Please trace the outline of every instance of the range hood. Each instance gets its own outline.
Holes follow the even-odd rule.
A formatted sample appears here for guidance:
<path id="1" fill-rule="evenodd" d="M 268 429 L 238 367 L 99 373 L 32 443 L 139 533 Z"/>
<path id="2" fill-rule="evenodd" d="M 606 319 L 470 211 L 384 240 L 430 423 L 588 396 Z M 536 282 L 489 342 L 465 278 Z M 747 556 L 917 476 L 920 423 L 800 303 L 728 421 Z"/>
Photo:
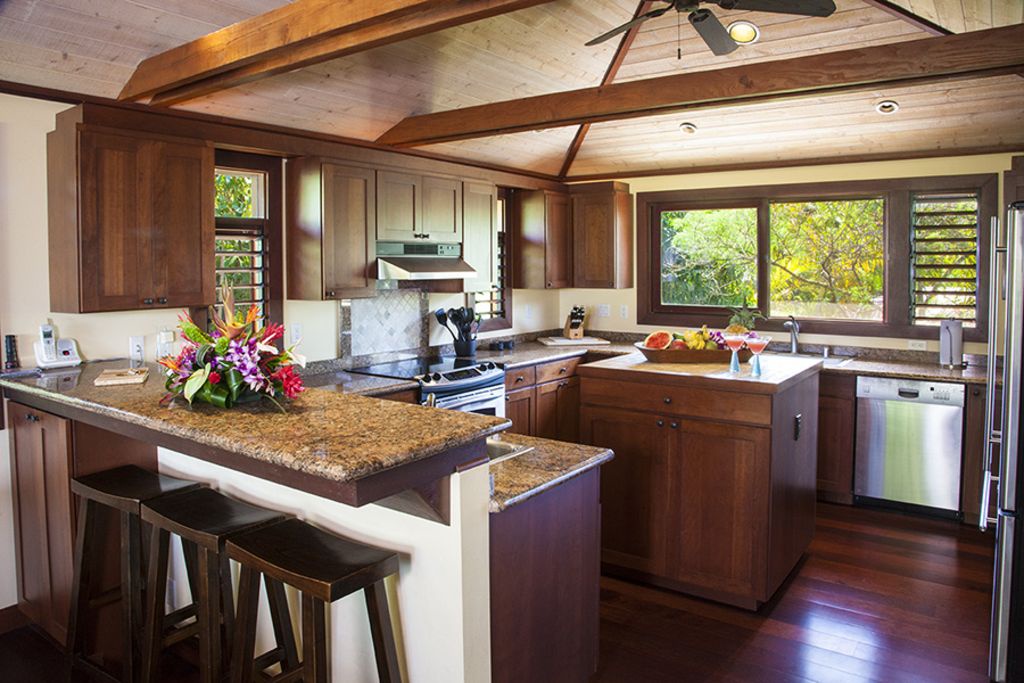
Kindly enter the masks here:
<path id="1" fill-rule="evenodd" d="M 461 258 L 461 246 L 457 244 L 432 244 L 389 242 L 377 242 L 377 262 L 378 280 L 419 281 L 465 279 L 478 277 L 477 271 Z"/>

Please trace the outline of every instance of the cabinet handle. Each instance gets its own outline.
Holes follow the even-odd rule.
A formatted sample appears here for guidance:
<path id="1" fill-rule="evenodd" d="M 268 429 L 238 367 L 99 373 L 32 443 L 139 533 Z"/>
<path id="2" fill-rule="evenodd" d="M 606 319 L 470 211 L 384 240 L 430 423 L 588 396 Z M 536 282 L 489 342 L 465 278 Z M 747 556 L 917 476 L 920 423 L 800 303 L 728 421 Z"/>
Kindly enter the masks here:
<path id="1" fill-rule="evenodd" d="M 565 367 L 561 367 L 559 370 L 559 374 L 564 374 L 567 372 L 567 368 Z"/>
<path id="2" fill-rule="evenodd" d="M 547 282 L 546 284 L 546 288 L 553 288 L 553 283 L 551 282 Z"/>
<path id="3" fill-rule="evenodd" d="M 169 300 L 165 297 L 161 297 L 156 300 L 160 304 L 167 304 Z"/>
<path id="4" fill-rule="evenodd" d="M 663 427 L 664 425 L 664 420 L 659 419 L 656 423 L 658 427 Z"/>
<path id="5" fill-rule="evenodd" d="M 30 413 L 26 415 L 26 420 L 30 422 L 39 422 L 40 418 L 36 415 Z"/>
<path id="6" fill-rule="evenodd" d="M 335 291 L 333 290 L 327 290 L 325 294 L 326 294 L 326 296 L 330 298 L 334 298 L 335 296 Z"/>
<path id="7" fill-rule="evenodd" d="M 515 383 L 520 383 L 526 380 L 524 376 L 517 376 L 515 379 Z"/>
<path id="8" fill-rule="evenodd" d="M 677 429 L 679 425 L 678 426 L 678 422 L 672 422 L 669 426 L 673 429 Z"/>
<path id="9" fill-rule="evenodd" d="M 670 397 L 667 397 L 663 398 L 663 403 L 666 404 L 671 404 L 672 402 L 672 398 Z"/>
<path id="10" fill-rule="evenodd" d="M 429 239 L 431 235 L 423 233 L 425 234 L 421 234 L 421 238 L 425 239 Z"/>
<path id="11" fill-rule="evenodd" d="M 802 414 L 796 414 L 794 417 L 794 429 L 793 438 L 795 442 L 800 439 L 802 428 Z"/>
<path id="12" fill-rule="evenodd" d="M 154 299 L 152 298 L 144 298 L 141 302 L 145 305 L 153 305 L 154 303 Z"/>
<path id="13" fill-rule="evenodd" d="M 510 402 L 511 400 L 509 396 L 506 396 L 505 398 L 506 402 Z"/>

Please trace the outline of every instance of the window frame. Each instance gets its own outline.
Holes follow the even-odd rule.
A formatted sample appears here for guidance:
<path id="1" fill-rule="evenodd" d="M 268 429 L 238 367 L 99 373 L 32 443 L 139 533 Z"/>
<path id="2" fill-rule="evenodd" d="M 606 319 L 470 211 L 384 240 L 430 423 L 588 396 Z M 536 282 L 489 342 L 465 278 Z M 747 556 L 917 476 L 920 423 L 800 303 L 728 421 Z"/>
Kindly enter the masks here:
<path id="1" fill-rule="evenodd" d="M 937 326 L 913 325 L 911 318 L 911 287 L 910 254 L 912 194 L 928 192 L 977 192 L 979 208 L 978 235 L 978 272 L 977 327 L 964 329 L 965 340 L 982 342 L 987 339 L 988 326 L 989 220 L 998 214 L 998 174 L 986 174 L 811 183 L 649 192 L 637 194 L 637 311 L 640 324 L 691 327 L 704 324 L 724 328 L 730 315 L 726 307 L 665 305 L 660 302 L 660 213 L 665 210 L 758 207 L 758 306 L 768 301 L 770 265 L 768 208 L 771 202 L 805 202 L 882 196 L 885 200 L 885 266 L 883 322 L 800 318 L 801 331 L 816 334 L 933 339 L 937 337 Z M 783 331 L 786 318 L 772 317 L 758 323 L 758 330 Z"/>
<path id="2" fill-rule="evenodd" d="M 504 259 L 502 277 L 502 287 L 500 287 L 503 316 L 482 320 L 479 327 L 479 332 L 508 330 L 513 328 L 513 290 L 511 281 L 513 253 L 511 234 L 511 228 L 513 224 L 515 202 L 512 201 L 512 188 L 497 186 L 495 209 L 496 214 L 498 205 L 502 207 L 503 235 L 502 255 Z"/>

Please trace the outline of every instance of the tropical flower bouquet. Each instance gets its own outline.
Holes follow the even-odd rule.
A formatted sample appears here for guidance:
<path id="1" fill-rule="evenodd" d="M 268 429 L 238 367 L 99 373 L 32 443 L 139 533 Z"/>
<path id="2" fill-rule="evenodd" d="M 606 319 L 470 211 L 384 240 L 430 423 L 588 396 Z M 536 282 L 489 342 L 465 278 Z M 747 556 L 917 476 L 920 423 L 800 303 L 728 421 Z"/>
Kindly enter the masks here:
<path id="1" fill-rule="evenodd" d="M 274 322 L 257 329 L 259 314 L 257 305 L 252 305 L 244 315 L 235 311 L 233 295 L 229 289 L 225 294 L 223 303 L 224 317 L 219 316 L 214 305 L 210 310 L 214 331 L 208 335 L 184 312 L 179 317 L 179 327 L 186 342 L 178 356 L 168 356 L 158 360 L 166 369 L 166 401 L 182 395 L 190 404 L 197 400 L 222 408 L 230 408 L 237 404 L 268 399 L 284 412 L 284 408 L 279 399 L 293 399 L 304 390 L 302 379 L 295 371 L 295 365 L 305 367 L 305 358 L 295 352 L 295 344 L 280 352 L 273 342 L 283 338 L 284 326 Z"/>

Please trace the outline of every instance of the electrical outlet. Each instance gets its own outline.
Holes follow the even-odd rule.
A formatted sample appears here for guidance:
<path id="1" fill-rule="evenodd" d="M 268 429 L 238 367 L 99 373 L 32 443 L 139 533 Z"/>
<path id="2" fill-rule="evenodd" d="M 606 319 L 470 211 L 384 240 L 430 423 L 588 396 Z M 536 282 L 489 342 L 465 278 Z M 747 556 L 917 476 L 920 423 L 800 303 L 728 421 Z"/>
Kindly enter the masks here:
<path id="1" fill-rule="evenodd" d="M 628 319 L 629 315 L 629 306 L 626 304 L 620 304 L 620 318 L 624 319 Z"/>
<path id="2" fill-rule="evenodd" d="M 598 317 L 603 318 L 610 317 L 610 304 L 599 304 L 597 307 L 597 313 Z"/>
<path id="3" fill-rule="evenodd" d="M 145 336 L 129 336 L 129 359 L 133 362 L 144 362 L 145 346 Z"/>
<path id="4" fill-rule="evenodd" d="M 525 304 L 524 309 L 524 317 L 527 319 L 533 319 L 533 304 Z"/>
<path id="5" fill-rule="evenodd" d="M 907 347 L 909 350 L 922 351 L 927 351 L 927 342 L 924 340 L 907 340 Z"/>
<path id="6" fill-rule="evenodd" d="M 290 336 L 290 340 L 291 344 L 295 344 L 299 342 L 302 338 L 303 332 L 303 327 L 301 323 L 292 323 L 291 326 Z"/>

